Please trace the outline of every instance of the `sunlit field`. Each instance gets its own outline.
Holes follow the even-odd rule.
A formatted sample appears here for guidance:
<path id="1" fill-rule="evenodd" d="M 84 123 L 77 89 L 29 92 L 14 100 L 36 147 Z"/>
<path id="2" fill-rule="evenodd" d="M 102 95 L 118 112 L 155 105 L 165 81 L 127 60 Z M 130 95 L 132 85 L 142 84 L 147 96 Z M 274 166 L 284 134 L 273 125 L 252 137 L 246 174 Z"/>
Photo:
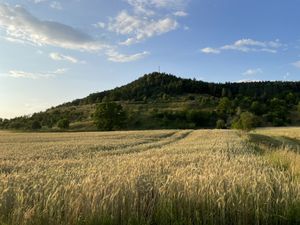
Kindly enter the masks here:
<path id="1" fill-rule="evenodd" d="M 235 131 L 202 130 L 198 131 L 185 130 L 90 133 L 16 133 L 4 132 L 0 133 L 0 225 L 100 225 L 104 224 L 127 225 L 142 225 L 147 224 L 178 225 L 207 224 L 211 225 L 300 224 L 300 194 L 299 163 L 298 138 L 300 142 L 300 129 L 286 130 L 268 130 L 264 129 L 248 134 Z M 292 145 L 282 141 L 281 136 L 290 137 L 293 141 Z"/>

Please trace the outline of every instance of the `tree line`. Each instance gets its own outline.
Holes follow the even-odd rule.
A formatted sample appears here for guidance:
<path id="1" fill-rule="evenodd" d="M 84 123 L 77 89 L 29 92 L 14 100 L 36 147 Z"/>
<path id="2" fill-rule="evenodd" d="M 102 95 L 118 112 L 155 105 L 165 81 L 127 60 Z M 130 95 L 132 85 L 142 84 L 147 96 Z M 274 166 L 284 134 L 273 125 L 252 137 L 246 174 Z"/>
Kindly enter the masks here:
<path id="1" fill-rule="evenodd" d="M 92 121 L 94 128 L 101 130 L 136 129 L 172 129 L 181 128 L 186 129 L 209 128 L 216 128 L 223 129 L 227 128 L 248 129 L 259 126 L 282 126 L 295 124 L 300 111 L 300 82 L 268 82 L 234 83 L 217 84 L 200 81 L 193 79 L 182 79 L 169 74 L 153 73 L 144 76 L 125 86 L 108 91 L 92 94 L 87 97 L 29 116 L 20 117 L 9 120 L 0 119 L 0 129 L 17 129 L 28 130 L 53 129 L 68 130 L 72 124 Z M 166 106 L 163 108 L 159 105 Z"/>

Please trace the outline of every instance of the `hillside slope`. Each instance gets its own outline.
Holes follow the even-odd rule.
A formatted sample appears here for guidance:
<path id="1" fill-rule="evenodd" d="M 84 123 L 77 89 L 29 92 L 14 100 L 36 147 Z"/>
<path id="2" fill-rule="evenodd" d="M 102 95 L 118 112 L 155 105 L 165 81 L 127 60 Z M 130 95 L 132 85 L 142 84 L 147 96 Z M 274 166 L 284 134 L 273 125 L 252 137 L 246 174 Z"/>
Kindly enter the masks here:
<path id="1" fill-rule="evenodd" d="M 31 129 L 33 122 L 38 122 L 45 130 L 55 129 L 59 120 L 66 117 L 71 123 L 71 129 L 80 130 L 91 130 L 95 129 L 92 119 L 93 113 L 96 105 L 102 102 L 108 102 L 113 101 L 121 104 L 127 113 L 126 129 L 150 129 L 173 128 L 214 128 L 218 120 L 224 121 L 226 127 L 231 127 L 243 112 L 250 112 L 257 117 L 257 126 L 273 126 L 297 125 L 299 121 L 299 117 L 297 107 L 300 100 L 300 82 L 260 82 L 238 83 L 211 83 L 189 79 L 180 78 L 173 75 L 161 73 L 150 73 L 124 86 L 116 88 L 112 90 L 94 93 L 84 98 L 75 100 L 47 110 L 44 112 L 36 113 L 31 116 L 15 118 L 11 120 L 5 120 L 0 123 L 1 127 L 7 129 Z"/>

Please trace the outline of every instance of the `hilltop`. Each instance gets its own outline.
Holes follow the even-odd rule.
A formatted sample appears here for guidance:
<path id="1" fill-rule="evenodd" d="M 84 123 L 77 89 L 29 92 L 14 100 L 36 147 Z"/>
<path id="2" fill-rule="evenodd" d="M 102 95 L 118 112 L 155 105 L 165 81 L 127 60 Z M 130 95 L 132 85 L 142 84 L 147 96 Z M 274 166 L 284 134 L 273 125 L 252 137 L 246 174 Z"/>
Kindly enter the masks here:
<path id="1" fill-rule="evenodd" d="M 77 130 L 94 130 L 93 115 L 96 105 L 103 102 L 115 102 L 122 105 L 127 115 L 127 119 L 125 129 L 151 129 L 174 128 L 215 128 L 217 121 L 223 121 L 225 127 L 231 127 L 239 118 L 243 112 L 249 112 L 255 116 L 257 126 L 274 126 L 299 125 L 298 105 L 300 98 L 300 82 L 287 82 L 275 81 L 235 83 L 212 83 L 201 81 L 194 79 L 184 79 L 170 74 L 156 73 L 147 74 L 136 80 L 126 85 L 110 90 L 91 94 L 84 98 L 75 100 L 32 115 L 1 121 L 0 126 L 5 129 L 31 129 L 34 122 L 40 124 L 42 128 L 46 130 L 57 129 L 57 124 L 62 118 L 67 119 L 70 123 L 70 129 Z"/>

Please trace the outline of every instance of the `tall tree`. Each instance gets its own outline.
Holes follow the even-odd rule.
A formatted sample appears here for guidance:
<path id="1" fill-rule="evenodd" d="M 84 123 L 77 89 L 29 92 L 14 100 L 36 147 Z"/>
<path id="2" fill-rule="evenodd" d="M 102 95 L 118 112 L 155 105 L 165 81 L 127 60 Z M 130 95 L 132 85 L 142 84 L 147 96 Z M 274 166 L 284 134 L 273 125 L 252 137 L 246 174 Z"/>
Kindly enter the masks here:
<path id="1" fill-rule="evenodd" d="M 124 127 L 126 120 L 126 114 L 122 106 L 116 103 L 112 102 L 105 102 L 98 105 L 94 114 L 94 120 L 97 127 L 100 130 L 110 131 L 116 129 Z"/>

